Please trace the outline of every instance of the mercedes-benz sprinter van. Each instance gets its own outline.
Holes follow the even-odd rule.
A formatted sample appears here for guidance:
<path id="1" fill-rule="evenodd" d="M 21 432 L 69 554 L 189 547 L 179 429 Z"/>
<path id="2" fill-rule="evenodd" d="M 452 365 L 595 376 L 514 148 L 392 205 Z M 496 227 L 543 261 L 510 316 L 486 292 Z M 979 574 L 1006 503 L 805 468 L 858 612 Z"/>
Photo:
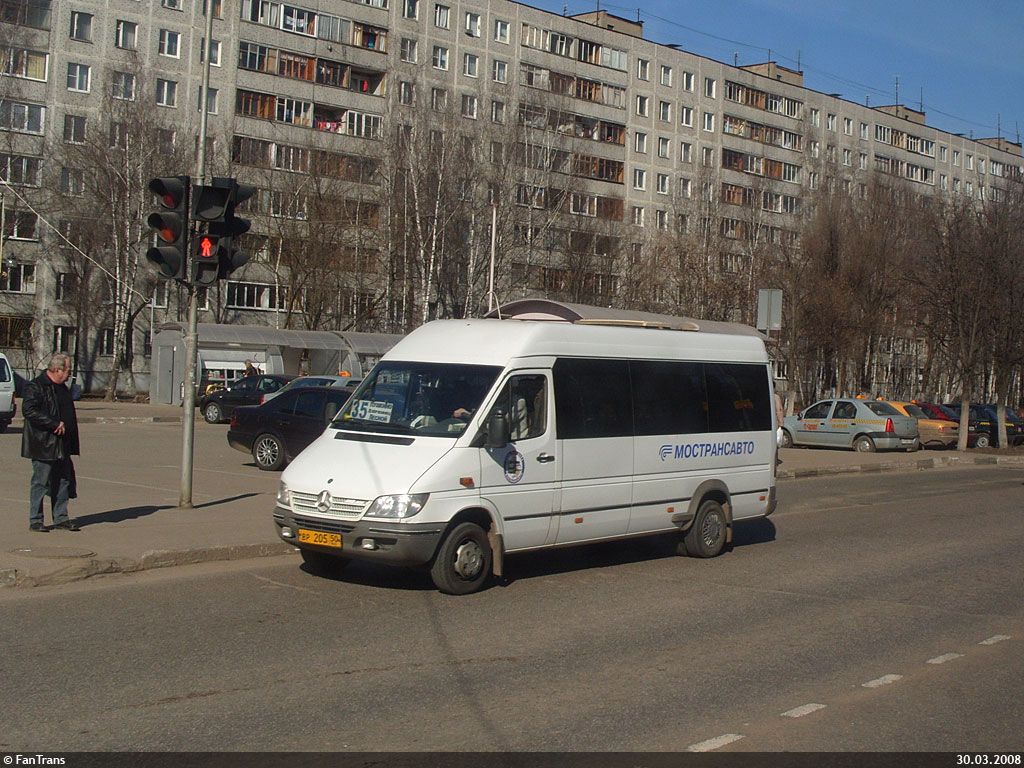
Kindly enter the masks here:
<path id="1" fill-rule="evenodd" d="M 768 515 L 775 508 L 775 409 L 767 354 L 760 336 L 518 319 L 437 320 L 418 328 L 393 347 L 365 379 L 327 430 L 284 471 L 273 518 L 280 538 L 297 546 L 310 569 L 325 572 L 356 558 L 429 569 L 435 585 L 444 592 L 461 595 L 481 588 L 491 574 L 502 575 L 507 554 L 675 531 L 682 553 L 713 558 L 730 542 L 734 521 Z"/>

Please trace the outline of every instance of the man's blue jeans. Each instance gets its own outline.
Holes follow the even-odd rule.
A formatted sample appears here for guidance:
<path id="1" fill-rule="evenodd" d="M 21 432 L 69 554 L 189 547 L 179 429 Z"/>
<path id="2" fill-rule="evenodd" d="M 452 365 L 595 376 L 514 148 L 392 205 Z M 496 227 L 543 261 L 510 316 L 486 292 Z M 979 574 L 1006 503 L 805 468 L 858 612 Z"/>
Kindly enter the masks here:
<path id="1" fill-rule="evenodd" d="M 68 506 L 70 485 L 69 458 L 55 461 L 32 460 L 33 471 L 30 489 L 30 525 L 38 523 L 43 525 L 44 519 L 42 504 L 44 496 L 50 493 L 53 524 L 57 525 L 68 520 Z"/>

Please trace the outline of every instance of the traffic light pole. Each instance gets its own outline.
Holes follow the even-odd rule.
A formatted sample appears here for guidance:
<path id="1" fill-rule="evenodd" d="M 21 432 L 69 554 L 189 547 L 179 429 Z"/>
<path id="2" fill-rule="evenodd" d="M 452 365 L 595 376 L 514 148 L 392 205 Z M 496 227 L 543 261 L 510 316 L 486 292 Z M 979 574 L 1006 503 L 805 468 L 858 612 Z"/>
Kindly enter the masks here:
<path id="1" fill-rule="evenodd" d="M 186 334 L 185 389 L 182 405 L 183 409 L 182 468 L 179 508 L 192 508 L 193 467 L 196 391 L 197 387 L 196 374 L 198 340 L 198 307 L 199 289 L 190 279 L 187 283 L 189 294 L 188 329 Z M 213 3 L 209 1 L 206 5 L 206 31 L 204 40 L 202 89 L 200 94 L 201 114 L 197 168 L 200 184 L 206 184 L 206 144 L 208 116 L 208 101 L 210 70 L 210 53 L 212 46 L 212 35 Z"/>

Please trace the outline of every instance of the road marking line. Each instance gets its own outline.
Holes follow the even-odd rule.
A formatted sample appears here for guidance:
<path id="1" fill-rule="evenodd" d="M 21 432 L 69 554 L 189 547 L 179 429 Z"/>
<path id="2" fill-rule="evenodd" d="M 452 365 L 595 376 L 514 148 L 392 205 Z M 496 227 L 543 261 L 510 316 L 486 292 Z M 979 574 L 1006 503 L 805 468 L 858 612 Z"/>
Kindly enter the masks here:
<path id="1" fill-rule="evenodd" d="M 964 654 L 954 653 L 950 652 L 928 660 L 926 663 L 931 664 L 940 664 L 962 657 Z"/>
<path id="2" fill-rule="evenodd" d="M 796 718 L 804 716 L 825 708 L 826 705 L 814 703 L 803 705 L 782 713 L 780 716 L 787 717 Z"/>
<path id="3" fill-rule="evenodd" d="M 698 743 L 688 746 L 686 751 L 693 752 L 704 752 L 711 751 L 743 738 L 741 734 L 724 734 L 724 735 Z"/>
<path id="4" fill-rule="evenodd" d="M 881 677 L 862 684 L 862 687 L 871 688 L 875 688 L 894 683 L 902 678 L 902 675 L 892 674 L 888 674 Z"/>
<path id="5" fill-rule="evenodd" d="M 1005 641 L 1010 639 L 1010 636 L 1004 635 L 995 635 L 991 637 L 978 643 L 980 645 L 993 645 L 999 642 Z"/>

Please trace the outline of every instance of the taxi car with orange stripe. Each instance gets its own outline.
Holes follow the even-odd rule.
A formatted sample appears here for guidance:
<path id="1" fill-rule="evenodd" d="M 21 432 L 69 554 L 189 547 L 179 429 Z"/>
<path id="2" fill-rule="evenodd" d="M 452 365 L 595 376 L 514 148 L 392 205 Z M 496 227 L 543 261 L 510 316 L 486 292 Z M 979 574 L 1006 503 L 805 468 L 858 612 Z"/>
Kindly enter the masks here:
<path id="1" fill-rule="evenodd" d="M 915 451 L 920 447 L 917 420 L 903 414 L 886 402 L 853 398 L 838 398 L 818 401 L 801 412 L 785 418 L 780 445 L 784 448 L 796 446 L 817 446 L 852 449 L 861 452 L 873 452 L 877 450 L 900 450 Z"/>
<path id="2" fill-rule="evenodd" d="M 885 401 L 906 416 L 917 419 L 919 437 L 922 447 L 933 448 L 947 448 L 956 445 L 959 434 L 959 424 L 953 421 L 935 418 L 916 403 L 900 401 Z"/>

